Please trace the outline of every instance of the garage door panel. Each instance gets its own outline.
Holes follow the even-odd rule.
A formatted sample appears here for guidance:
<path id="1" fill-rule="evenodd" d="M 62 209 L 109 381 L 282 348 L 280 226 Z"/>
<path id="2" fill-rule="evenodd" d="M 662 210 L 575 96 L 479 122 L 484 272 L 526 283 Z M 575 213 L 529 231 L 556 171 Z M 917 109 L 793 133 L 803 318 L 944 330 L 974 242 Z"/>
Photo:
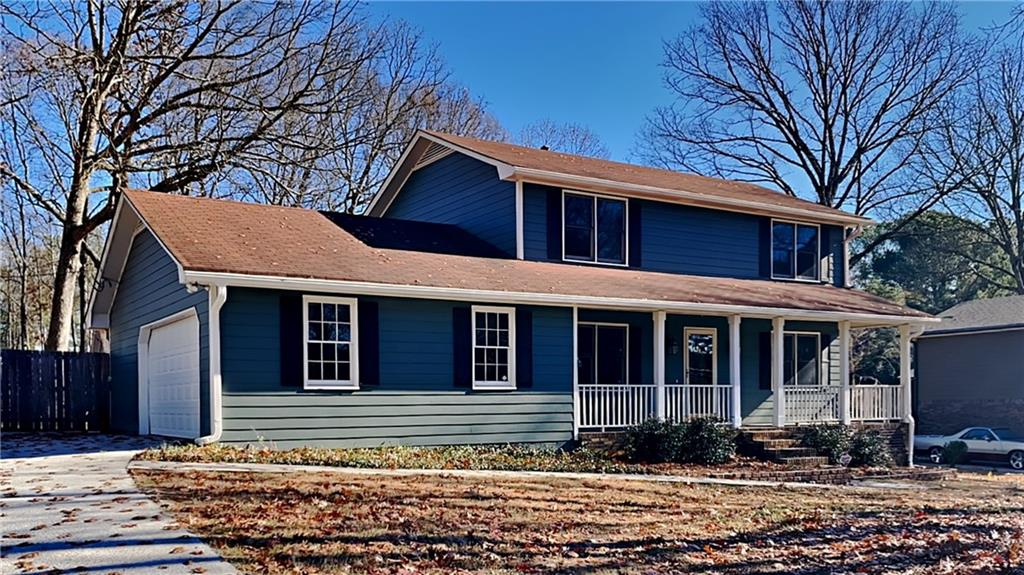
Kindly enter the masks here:
<path id="1" fill-rule="evenodd" d="M 199 436 L 199 326 L 196 316 L 189 316 L 172 323 L 154 328 L 150 335 L 148 355 L 148 404 L 151 434 L 177 437 L 192 438 Z"/>

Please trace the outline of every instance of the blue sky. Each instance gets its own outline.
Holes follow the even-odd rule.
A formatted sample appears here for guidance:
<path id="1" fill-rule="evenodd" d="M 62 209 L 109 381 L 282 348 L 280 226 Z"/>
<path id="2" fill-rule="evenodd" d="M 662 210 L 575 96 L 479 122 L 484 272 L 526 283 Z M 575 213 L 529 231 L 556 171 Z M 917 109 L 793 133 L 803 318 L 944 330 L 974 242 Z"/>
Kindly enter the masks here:
<path id="1" fill-rule="evenodd" d="M 421 30 L 426 40 L 435 43 L 457 80 L 487 101 L 491 110 L 506 128 L 514 132 L 526 123 L 543 118 L 575 122 L 588 126 L 604 140 L 616 160 L 628 160 L 644 116 L 657 106 L 671 101 L 662 83 L 662 41 L 676 35 L 700 17 L 697 3 L 654 2 L 650 3 L 444 2 L 375 2 L 369 6 L 375 14 L 403 19 Z M 966 25 L 973 28 L 1005 20 L 1015 3 L 971 2 L 962 4 Z"/>

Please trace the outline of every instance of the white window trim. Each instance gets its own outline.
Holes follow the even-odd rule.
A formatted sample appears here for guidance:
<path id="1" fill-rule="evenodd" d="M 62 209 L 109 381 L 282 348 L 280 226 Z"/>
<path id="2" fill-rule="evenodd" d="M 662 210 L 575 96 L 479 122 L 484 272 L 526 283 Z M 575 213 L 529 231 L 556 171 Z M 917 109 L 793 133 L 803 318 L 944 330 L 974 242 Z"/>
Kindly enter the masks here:
<path id="1" fill-rule="evenodd" d="M 577 326 L 591 326 L 595 328 L 594 337 L 594 358 L 593 372 L 596 379 L 599 358 L 598 351 L 598 345 L 597 328 L 602 326 L 607 327 L 620 327 L 625 328 L 625 368 L 624 385 L 630 385 L 630 324 L 626 323 L 612 322 L 586 321 L 578 321 Z"/>
<path id="2" fill-rule="evenodd" d="M 770 224 L 771 231 L 769 241 L 769 251 L 772 255 L 770 260 L 771 276 L 772 280 L 790 281 L 808 283 L 822 283 L 821 240 L 821 225 L 816 223 L 804 222 L 784 219 L 772 218 Z M 792 248 L 793 260 L 793 277 L 783 276 L 776 275 L 774 268 L 774 228 L 776 223 L 790 224 L 794 226 L 794 239 Z M 796 272 L 797 264 L 797 248 L 798 226 L 813 227 L 817 228 L 816 255 L 815 262 L 816 260 L 817 277 L 813 279 L 799 277 Z"/>
<path id="3" fill-rule="evenodd" d="M 517 390 L 516 369 L 516 308 L 501 306 L 471 306 L 471 343 L 470 366 L 473 390 Z M 477 313 L 504 313 L 509 315 L 508 376 L 508 381 L 501 382 L 477 381 L 476 376 L 476 364 L 475 359 L 477 346 L 476 341 L 476 325 Z"/>
<path id="4" fill-rule="evenodd" d="M 606 266 L 629 267 L 629 198 L 574 190 L 562 189 L 561 200 L 561 241 L 562 261 L 564 262 Z M 594 260 L 586 260 L 566 256 L 565 239 L 566 218 L 565 201 L 566 194 L 590 197 L 594 198 L 593 221 L 594 234 L 592 243 Z M 624 263 L 606 262 L 597 260 L 597 239 L 598 235 L 597 224 L 597 207 L 596 198 L 600 198 L 624 202 L 625 207 L 624 214 L 624 236 L 623 240 L 624 258 Z"/>
<path id="5" fill-rule="evenodd" d="M 802 336 L 814 336 L 816 339 L 816 347 L 819 351 L 816 355 L 816 359 L 815 363 L 817 375 L 817 383 L 816 387 L 825 387 L 829 384 L 823 382 L 823 365 L 822 354 L 828 350 L 822 350 L 821 343 L 821 333 L 812 331 L 787 331 L 783 331 L 784 338 L 791 335 L 795 337 Z M 788 387 L 815 387 L 813 386 L 802 386 L 797 383 L 798 361 L 797 341 L 794 339 L 793 350 L 794 382 Z"/>
<path id="6" fill-rule="evenodd" d="M 684 360 L 683 380 L 685 385 L 691 385 L 688 378 L 689 372 L 689 363 L 688 342 L 690 334 L 705 335 L 712 335 L 712 386 L 718 386 L 718 356 L 717 329 L 704 327 L 685 327 L 683 333 L 683 344 L 682 349 Z"/>
<path id="7" fill-rule="evenodd" d="M 303 310 L 302 314 L 303 338 L 303 388 L 309 390 L 356 390 L 360 389 L 358 362 L 359 355 L 358 344 L 358 299 L 352 298 L 304 295 L 302 299 Z M 349 345 L 350 363 L 350 380 L 308 380 L 308 345 L 309 341 L 308 308 L 308 303 L 321 303 L 344 304 L 349 306 L 351 331 Z"/>

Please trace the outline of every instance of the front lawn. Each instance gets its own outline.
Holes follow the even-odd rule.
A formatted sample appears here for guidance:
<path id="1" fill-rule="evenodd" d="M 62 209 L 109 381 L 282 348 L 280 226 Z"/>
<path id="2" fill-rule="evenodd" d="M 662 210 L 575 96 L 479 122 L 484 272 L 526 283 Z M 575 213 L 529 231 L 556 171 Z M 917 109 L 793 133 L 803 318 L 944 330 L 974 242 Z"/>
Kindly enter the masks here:
<path id="1" fill-rule="evenodd" d="M 1020 477 L 970 477 L 938 483 L 916 484 L 910 489 L 787 489 L 779 487 L 745 488 L 606 480 L 475 478 L 447 476 L 366 476 L 330 473 L 261 474 L 216 472 L 135 471 L 136 481 L 170 507 L 180 523 L 202 536 L 242 570 L 251 573 L 541 573 L 837 573 L 1018 573 L 1024 570 L 1024 480 Z"/>

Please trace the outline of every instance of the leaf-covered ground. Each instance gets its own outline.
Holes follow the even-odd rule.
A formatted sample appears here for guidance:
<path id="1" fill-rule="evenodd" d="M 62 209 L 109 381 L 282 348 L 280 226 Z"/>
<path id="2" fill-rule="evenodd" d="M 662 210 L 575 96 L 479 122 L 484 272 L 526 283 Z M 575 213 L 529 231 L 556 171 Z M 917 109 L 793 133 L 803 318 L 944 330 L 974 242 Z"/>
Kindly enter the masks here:
<path id="1" fill-rule="evenodd" d="M 198 533 L 244 571 L 251 573 L 611 573 L 876 573 L 883 574 L 952 573 L 959 574 L 1024 573 L 1024 476 L 970 477 L 905 489 L 798 489 L 668 484 L 618 480 L 490 479 L 431 476 L 389 477 L 323 473 L 266 474 L 138 471 L 135 480 L 171 508 L 182 525 Z"/>

